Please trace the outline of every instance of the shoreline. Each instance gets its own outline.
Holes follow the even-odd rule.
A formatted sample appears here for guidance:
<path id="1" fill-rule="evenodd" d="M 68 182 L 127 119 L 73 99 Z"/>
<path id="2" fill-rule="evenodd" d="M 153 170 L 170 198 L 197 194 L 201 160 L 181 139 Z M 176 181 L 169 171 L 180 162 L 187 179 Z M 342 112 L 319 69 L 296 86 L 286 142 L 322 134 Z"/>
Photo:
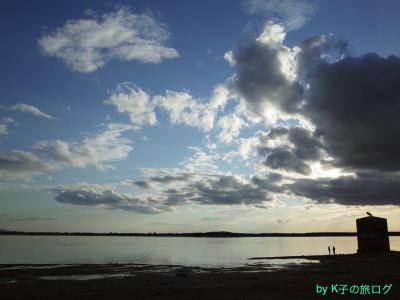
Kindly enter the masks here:
<path id="1" fill-rule="evenodd" d="M 234 238 L 257 237 L 357 237 L 357 232 L 315 232 L 293 233 L 247 233 L 225 232 L 203 232 L 181 233 L 122 233 L 112 232 L 106 233 L 84 232 L 34 232 L 18 231 L 4 230 L 0 232 L 0 236 L 99 236 L 106 237 L 110 236 L 121 237 L 159 237 L 206 238 Z M 389 232 L 388 236 L 400 236 L 400 232 Z"/>
<path id="2" fill-rule="evenodd" d="M 393 251 L 386 254 L 361 254 L 277 257 L 269 257 L 257 258 L 257 263 L 241 267 L 227 268 L 207 268 L 164 265 L 128 264 L 35 265 L 8 265 L 4 264 L 0 265 L 0 286 L 4 299 L 94 299 L 98 300 L 107 299 L 242 299 L 321 299 L 321 295 L 316 294 L 316 284 L 382 284 L 393 283 L 393 290 L 383 299 L 400 299 L 400 252 Z M 307 263 L 297 264 L 289 264 L 282 268 L 274 268 L 267 260 L 302 259 Z M 247 262 L 253 262 L 256 258 L 250 258 Z M 358 299 L 347 295 L 347 299 Z M 368 295 L 361 299 L 369 299 Z M 374 299 L 381 297 L 375 295 Z"/>
<path id="3" fill-rule="evenodd" d="M 246 237 L 356 237 L 358 232 L 337 232 L 333 231 L 329 232 L 275 232 L 253 233 L 234 232 L 224 231 L 196 232 L 186 232 L 180 233 L 176 232 L 174 233 L 170 232 L 166 233 L 154 232 L 143 233 L 133 232 L 64 232 L 42 231 L 19 231 L 2 229 L 0 232 L 0 236 L 106 236 L 129 237 L 183 237 L 206 238 L 223 238 Z M 400 231 L 392 231 L 388 232 L 388 236 L 400 236 Z"/>

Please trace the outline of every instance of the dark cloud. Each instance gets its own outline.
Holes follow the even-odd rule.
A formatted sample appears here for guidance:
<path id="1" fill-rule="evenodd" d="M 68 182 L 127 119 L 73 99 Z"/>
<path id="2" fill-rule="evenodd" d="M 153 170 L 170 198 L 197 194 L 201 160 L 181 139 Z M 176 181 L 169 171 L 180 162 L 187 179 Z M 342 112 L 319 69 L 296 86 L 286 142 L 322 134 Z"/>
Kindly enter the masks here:
<path id="1" fill-rule="evenodd" d="M 206 221 L 216 221 L 220 220 L 220 218 L 214 217 L 205 217 L 201 218 L 201 220 Z"/>
<path id="2" fill-rule="evenodd" d="M 176 206 L 183 205 L 189 203 L 191 199 L 195 196 L 194 192 L 189 188 L 186 185 L 186 187 L 179 189 L 168 189 L 163 191 L 165 204 L 171 206 Z"/>
<path id="3" fill-rule="evenodd" d="M 179 181 L 184 181 L 188 179 L 191 175 L 190 173 L 184 173 L 186 174 L 173 175 L 155 176 L 150 178 L 150 179 L 152 182 L 163 183 L 169 183 Z"/>
<path id="4" fill-rule="evenodd" d="M 133 182 L 133 184 L 141 188 L 146 189 L 151 189 L 152 187 L 153 186 L 149 183 L 151 182 L 145 181 L 141 180 L 143 181 L 137 181 Z"/>
<path id="5" fill-rule="evenodd" d="M 316 130 L 311 131 L 301 128 L 271 128 L 269 132 L 263 136 L 258 151 L 265 156 L 264 164 L 278 171 L 284 170 L 306 175 L 311 174 L 310 163 L 317 161 L 352 172 L 355 176 L 343 176 L 338 178 L 298 179 L 286 187 L 288 192 L 322 202 L 334 202 L 344 204 L 360 205 L 369 204 L 399 204 L 399 182 L 397 173 L 400 169 L 400 126 L 399 122 L 400 108 L 400 58 L 396 56 L 382 57 L 372 53 L 357 57 L 348 56 L 348 45 L 346 41 L 331 35 L 312 37 L 298 44 L 297 63 L 297 79 L 289 80 L 282 70 L 281 65 L 282 54 L 289 55 L 291 50 L 280 43 L 281 35 L 278 40 L 265 42 L 259 39 L 241 48 L 232 55 L 232 61 L 237 71 L 233 87 L 244 99 L 250 111 L 259 115 L 265 107 L 271 104 L 286 113 L 295 113 L 310 121 Z M 264 31 L 261 36 L 267 33 L 281 33 L 270 29 Z M 270 139 L 276 139 L 278 143 L 270 143 Z"/>
<path id="6" fill-rule="evenodd" d="M 22 217 L 14 216 L 7 214 L 0 214 L 0 219 L 7 221 L 41 221 L 39 220 L 48 221 L 52 221 L 56 220 L 55 218 L 47 217 L 32 216 L 30 217 Z"/>
<path id="7" fill-rule="evenodd" d="M 287 191 L 295 195 L 312 199 L 319 203 L 337 203 L 345 205 L 400 205 L 400 174 L 390 174 L 373 171 L 359 172 L 354 176 L 343 176 L 334 179 L 330 178 L 310 179 L 298 179 L 293 183 L 286 186 Z"/>
<path id="8" fill-rule="evenodd" d="M 154 187 L 153 183 L 164 184 L 168 184 L 181 181 L 183 182 L 188 180 L 193 174 L 185 172 L 186 173 L 181 174 L 177 174 L 175 175 L 171 174 L 156 176 L 147 177 L 146 180 L 142 180 L 133 182 L 133 184 L 141 188 L 148 189 L 150 189 Z"/>
<path id="9" fill-rule="evenodd" d="M 159 195 L 161 204 L 169 207 L 178 206 L 194 203 L 200 205 L 238 205 L 242 204 L 249 205 L 261 204 L 272 200 L 271 192 L 278 193 L 283 191 L 279 186 L 282 176 L 277 173 L 272 173 L 261 176 L 249 178 L 239 176 L 219 174 L 187 173 L 181 173 L 171 174 L 171 176 L 153 176 L 134 183 L 143 186 L 151 186 Z M 170 185 L 166 188 L 162 189 L 163 186 L 152 186 L 155 180 L 161 182 L 177 182 L 178 185 Z"/>
<path id="10" fill-rule="evenodd" d="M 280 219 L 278 219 L 277 218 L 276 223 L 281 223 L 279 224 L 286 223 L 292 222 L 292 219 L 284 218 Z"/>
<path id="11" fill-rule="evenodd" d="M 10 150 L 8 151 L 0 151 L 0 176 L 9 179 L 17 179 L 29 177 L 36 175 L 53 171 L 55 167 L 41 160 L 36 156 L 30 152 L 15 150 Z"/>
<path id="12" fill-rule="evenodd" d="M 259 188 L 273 192 L 277 192 L 278 193 L 282 191 L 278 184 L 283 178 L 282 174 L 276 173 L 270 173 L 260 177 L 262 176 L 254 176 L 251 178 L 251 182 L 256 186 Z"/>
<path id="13" fill-rule="evenodd" d="M 397 172 L 400 170 L 400 127 L 398 116 L 400 112 L 400 58 L 395 56 L 381 57 L 373 53 L 357 57 L 346 57 L 332 61 L 332 52 L 336 52 L 338 57 L 347 51 L 347 42 L 319 37 L 304 41 L 301 45 L 302 50 L 298 58 L 301 69 L 305 74 L 304 79 L 309 86 L 301 113 L 311 121 L 316 128 L 315 133 L 323 143 L 315 143 L 310 149 L 323 149 L 333 159 L 330 163 L 338 167 L 355 172 L 355 176 L 342 176 L 338 178 L 300 179 L 288 186 L 288 190 L 296 195 L 309 198 L 321 203 L 332 202 L 348 205 L 371 205 L 400 204 L 400 178 Z M 303 148 L 306 157 L 314 152 Z M 307 145 L 309 143 L 299 140 L 295 144 Z M 313 159 L 318 159 L 318 154 Z"/>
<path id="14" fill-rule="evenodd" d="M 303 88 L 298 82 L 289 80 L 281 70 L 281 63 L 279 56 L 283 52 L 287 55 L 288 48 L 281 46 L 267 44 L 260 41 L 255 41 L 233 52 L 233 59 L 236 70 L 236 75 L 233 80 L 231 88 L 244 98 L 246 104 L 250 111 L 257 115 L 262 116 L 265 109 L 265 105 L 269 104 L 279 108 L 285 111 L 292 112 L 296 111 L 301 99 L 303 92 Z"/>
<path id="15" fill-rule="evenodd" d="M 323 146 L 318 136 L 317 136 L 312 132 L 300 127 L 289 128 L 275 127 L 270 130 L 265 136 L 262 136 L 262 140 L 267 141 L 270 139 L 283 138 L 287 140 L 288 145 L 281 145 L 277 148 L 273 148 L 261 145 L 258 149 L 259 153 L 267 156 L 264 164 L 273 169 L 290 171 L 306 175 L 311 174 L 311 169 L 309 166 L 309 162 L 315 161 L 321 159 L 321 152 Z"/>
<path id="16" fill-rule="evenodd" d="M 227 205 L 250 204 L 258 203 L 270 200 L 267 192 L 262 189 L 254 188 L 251 184 L 238 182 L 234 177 L 223 177 L 217 180 L 206 182 L 198 182 L 193 185 L 197 195 L 193 198 L 194 202 L 202 204 L 218 204 Z"/>
<path id="17" fill-rule="evenodd" d="M 319 64 L 324 62 L 337 60 L 348 53 L 348 42 L 345 40 L 332 35 L 322 35 L 318 36 L 313 36 L 302 41 L 299 45 L 300 51 L 297 56 L 297 62 L 299 69 L 299 75 L 307 75 L 308 72 Z"/>
<path id="18" fill-rule="evenodd" d="M 60 189 L 56 188 L 50 190 L 56 193 L 55 200 L 62 203 L 66 203 L 78 205 L 91 206 L 99 206 L 111 209 L 119 209 L 146 214 L 156 214 L 172 210 L 170 208 L 170 207 L 160 204 L 160 202 L 150 198 L 142 199 L 131 197 L 127 195 L 118 193 L 111 190 L 97 191 L 86 189 Z"/>
<path id="19" fill-rule="evenodd" d="M 268 156 L 265 162 L 265 166 L 266 165 L 273 169 L 280 169 L 290 171 L 307 175 L 311 173 L 311 169 L 308 164 L 306 164 L 303 160 L 296 156 L 293 152 L 283 149 L 274 149 Z"/>
<path id="20" fill-rule="evenodd" d="M 382 58 L 375 54 L 368 54 L 361 57 L 348 57 L 334 63 L 320 63 L 309 75 L 310 95 L 304 108 L 304 114 L 311 119 L 324 139 L 326 148 L 330 155 L 334 158 L 337 165 L 345 168 L 358 169 L 371 169 L 383 171 L 398 171 L 400 167 L 400 122 L 399 118 L 400 110 L 400 58 L 393 56 Z"/>
<path id="21" fill-rule="evenodd" d="M 261 204 L 272 199 L 270 192 L 281 192 L 282 190 L 277 184 L 282 177 L 278 174 L 274 173 L 264 177 L 254 177 L 250 179 L 242 178 L 231 175 L 218 175 L 208 176 L 204 175 L 196 180 L 192 180 L 189 176 L 179 174 L 169 177 L 182 181 L 179 188 L 170 188 L 162 190 L 154 190 L 154 194 L 157 195 L 157 199 L 150 197 L 132 197 L 128 195 L 115 192 L 107 189 L 99 191 L 83 188 L 76 189 L 70 188 L 54 188 L 49 190 L 55 193 L 55 200 L 62 203 L 87 206 L 97 206 L 112 209 L 120 209 L 148 214 L 153 214 L 171 211 L 173 207 L 180 206 L 192 203 L 202 205 L 237 205 L 241 204 L 252 205 Z M 133 182 L 134 184 L 142 186 L 150 186 L 147 180 Z M 150 182 L 154 179 L 158 180 L 162 177 L 150 177 Z"/>

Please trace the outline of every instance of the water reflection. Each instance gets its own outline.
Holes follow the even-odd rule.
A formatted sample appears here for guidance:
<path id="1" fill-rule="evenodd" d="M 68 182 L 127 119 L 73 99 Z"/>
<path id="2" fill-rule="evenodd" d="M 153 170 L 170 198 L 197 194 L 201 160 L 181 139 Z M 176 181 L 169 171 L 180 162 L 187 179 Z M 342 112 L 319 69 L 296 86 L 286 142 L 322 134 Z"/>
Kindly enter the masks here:
<path id="1" fill-rule="evenodd" d="M 35 236 L 0 236 L 0 264 L 71 264 L 94 263 L 100 264 L 105 263 L 135 263 L 163 265 L 174 265 L 211 267 L 239 267 L 244 265 L 249 257 L 284 256 L 315 255 L 327 255 L 327 245 L 335 245 L 338 254 L 355 253 L 357 249 L 357 242 L 356 237 L 266 237 L 236 238 L 192 238 L 170 237 L 113 237 Z M 400 250 L 400 237 L 390 237 L 392 250 Z"/>

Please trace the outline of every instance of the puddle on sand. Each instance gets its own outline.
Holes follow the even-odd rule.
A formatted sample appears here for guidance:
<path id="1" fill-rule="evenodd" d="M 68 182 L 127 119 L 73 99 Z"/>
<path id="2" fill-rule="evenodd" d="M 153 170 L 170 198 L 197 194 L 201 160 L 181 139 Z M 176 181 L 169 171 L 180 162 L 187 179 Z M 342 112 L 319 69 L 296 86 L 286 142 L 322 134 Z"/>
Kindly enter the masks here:
<path id="1" fill-rule="evenodd" d="M 270 270 L 270 271 L 288 268 L 304 265 L 311 264 L 317 264 L 321 262 L 319 260 L 299 259 L 261 259 L 259 260 L 252 260 L 255 262 L 250 263 L 246 263 L 245 268 L 249 268 L 249 270 L 247 271 L 256 272 L 260 270 L 266 271 Z"/>
<path id="2" fill-rule="evenodd" d="M 0 281 L 0 284 L 12 284 L 17 283 L 17 280 L 7 280 L 3 281 Z"/>
<path id="3" fill-rule="evenodd" d="M 69 267 L 78 266 L 76 265 L 72 265 L 72 264 L 70 265 L 31 265 L 24 265 L 9 267 L 0 268 L 0 272 L 2 270 L 19 270 L 36 269 L 51 269 L 58 268 Z"/>
<path id="4" fill-rule="evenodd" d="M 72 275 L 52 276 L 40 276 L 35 279 L 44 280 L 72 280 L 76 281 L 95 280 L 113 278 L 121 278 L 130 277 L 134 276 L 134 274 L 126 273 L 119 273 L 117 274 L 92 274 L 76 275 Z"/>
<path id="5" fill-rule="evenodd" d="M 217 268 L 209 267 L 188 267 L 172 265 L 157 265 L 135 264 L 98 265 L 96 266 L 104 269 L 108 273 L 92 274 L 58 275 L 46 276 L 36 276 L 35 279 L 40 280 L 70 280 L 74 281 L 97 280 L 113 278 L 126 278 L 145 273 L 157 273 L 169 276 L 185 276 L 198 273 L 223 273 L 242 272 L 247 273 L 266 272 L 310 264 L 317 264 L 321 262 L 319 260 L 297 259 L 261 259 L 259 260 L 254 260 L 239 267 L 221 267 Z M 27 269 L 52 269 L 65 267 L 80 266 L 78 265 L 40 265 L 36 266 L 32 265 L 17 266 L 2 268 L 0 270 Z M 3 284 L 11 284 L 17 282 L 16 280 L 8 280 L 3 282 Z"/>

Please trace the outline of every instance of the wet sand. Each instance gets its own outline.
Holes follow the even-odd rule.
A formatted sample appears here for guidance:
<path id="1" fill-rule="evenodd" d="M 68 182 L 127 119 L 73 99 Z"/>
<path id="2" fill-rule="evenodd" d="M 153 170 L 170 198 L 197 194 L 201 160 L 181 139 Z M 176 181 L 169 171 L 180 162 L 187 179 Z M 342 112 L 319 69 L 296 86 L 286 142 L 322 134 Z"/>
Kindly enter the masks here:
<path id="1" fill-rule="evenodd" d="M 283 268 L 274 268 L 275 264 L 269 264 L 273 260 L 287 260 L 288 257 L 279 257 L 250 259 L 248 265 L 238 268 L 202 268 L 194 267 L 130 264 L 82 265 L 0 265 L 0 299 L 97 299 L 217 299 L 340 299 L 400 299 L 400 252 L 392 252 L 385 255 L 347 255 L 325 256 L 305 256 L 289 257 L 292 261 L 310 261 L 310 263 L 290 264 Z M 387 295 L 369 295 L 355 296 L 350 294 L 333 296 L 331 294 L 324 296 L 316 295 L 316 285 L 330 285 L 335 283 L 353 285 L 367 284 L 374 285 L 394 284 Z"/>

